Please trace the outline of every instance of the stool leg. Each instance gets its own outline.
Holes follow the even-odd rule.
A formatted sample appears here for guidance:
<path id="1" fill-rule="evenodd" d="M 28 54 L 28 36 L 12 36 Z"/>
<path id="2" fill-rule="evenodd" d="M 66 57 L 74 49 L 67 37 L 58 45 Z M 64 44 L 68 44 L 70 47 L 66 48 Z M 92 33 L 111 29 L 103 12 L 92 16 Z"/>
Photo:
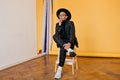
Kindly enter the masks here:
<path id="1" fill-rule="evenodd" d="M 78 63 L 76 61 L 76 70 L 78 70 Z"/>
<path id="2" fill-rule="evenodd" d="M 78 70 L 78 67 L 77 56 L 75 61 L 76 65 L 76 70 Z"/>
<path id="3" fill-rule="evenodd" d="M 57 66 L 59 65 L 55 64 L 55 73 L 57 69 Z"/>
<path id="4" fill-rule="evenodd" d="M 74 76 L 74 64 L 72 64 L 72 73 Z"/>

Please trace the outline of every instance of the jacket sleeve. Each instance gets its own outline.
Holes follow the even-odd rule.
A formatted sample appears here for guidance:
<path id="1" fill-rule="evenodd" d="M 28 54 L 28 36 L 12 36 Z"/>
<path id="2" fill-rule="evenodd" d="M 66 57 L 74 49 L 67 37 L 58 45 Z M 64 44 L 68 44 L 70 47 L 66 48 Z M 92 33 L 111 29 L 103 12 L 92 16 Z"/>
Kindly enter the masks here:
<path id="1" fill-rule="evenodd" d="M 73 22 L 71 20 L 70 23 L 70 35 L 69 40 L 72 45 L 74 45 L 75 35 L 75 27 Z"/>
<path id="2" fill-rule="evenodd" d="M 59 26 L 57 22 L 56 26 L 55 33 L 53 36 L 54 41 L 57 43 L 57 46 L 62 47 L 64 47 L 62 46 L 66 43 L 60 38 L 60 34 L 61 28 L 63 26 Z"/>
<path id="3" fill-rule="evenodd" d="M 78 42 L 75 32 L 75 27 L 73 22 L 71 20 L 70 27 L 70 36 L 69 40 L 72 45 L 76 45 L 76 47 L 80 47 L 78 46 Z"/>

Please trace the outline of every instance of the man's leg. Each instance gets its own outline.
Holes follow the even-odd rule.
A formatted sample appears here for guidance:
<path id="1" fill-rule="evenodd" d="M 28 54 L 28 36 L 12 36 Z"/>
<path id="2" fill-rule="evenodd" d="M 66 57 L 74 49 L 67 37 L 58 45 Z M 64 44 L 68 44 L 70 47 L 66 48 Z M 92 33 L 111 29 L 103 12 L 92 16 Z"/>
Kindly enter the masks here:
<path id="1" fill-rule="evenodd" d="M 75 51 L 72 49 L 74 49 L 74 45 L 71 45 L 71 47 L 67 49 L 68 53 L 69 53 L 70 57 L 75 57 L 76 55 Z M 63 47 L 65 47 L 65 50 L 66 48 L 68 44 L 67 44 Z"/>
<path id="2" fill-rule="evenodd" d="M 65 60 L 66 56 L 66 52 L 67 52 L 64 48 L 60 48 L 60 52 L 59 61 L 59 66 L 63 67 L 64 65 Z"/>
<path id="3" fill-rule="evenodd" d="M 75 57 L 76 55 L 75 51 L 73 49 L 69 48 L 68 50 L 67 48 L 68 54 L 69 52 L 70 57 Z"/>
<path id="4" fill-rule="evenodd" d="M 65 60 L 66 56 L 66 52 L 67 52 L 64 48 L 60 48 L 60 52 L 59 61 L 59 65 L 57 71 L 55 75 L 55 78 L 61 78 L 62 70 L 62 68 L 64 65 Z"/>

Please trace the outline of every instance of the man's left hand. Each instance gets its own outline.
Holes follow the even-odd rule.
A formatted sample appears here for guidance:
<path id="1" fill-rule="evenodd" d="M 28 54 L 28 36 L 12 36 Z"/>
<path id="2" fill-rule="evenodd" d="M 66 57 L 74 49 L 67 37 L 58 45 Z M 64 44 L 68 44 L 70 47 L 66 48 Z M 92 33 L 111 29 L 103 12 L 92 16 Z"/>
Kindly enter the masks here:
<path id="1" fill-rule="evenodd" d="M 64 49 L 66 49 L 66 50 L 70 48 L 71 46 L 71 44 L 69 43 L 67 43 L 63 45 Z"/>

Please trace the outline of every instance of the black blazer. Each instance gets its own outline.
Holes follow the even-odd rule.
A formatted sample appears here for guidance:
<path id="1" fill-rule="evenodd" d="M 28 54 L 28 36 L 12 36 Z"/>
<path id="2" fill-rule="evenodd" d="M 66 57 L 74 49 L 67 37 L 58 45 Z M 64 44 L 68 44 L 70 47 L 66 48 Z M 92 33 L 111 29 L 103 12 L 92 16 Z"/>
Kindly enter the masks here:
<path id="1" fill-rule="evenodd" d="M 61 26 L 59 26 L 58 22 L 56 25 L 55 35 L 54 33 L 53 38 L 56 43 L 57 43 L 57 47 L 63 47 L 64 44 L 70 42 L 71 44 L 71 48 L 75 48 L 74 47 L 75 44 L 78 48 L 78 43 L 75 33 L 75 27 L 73 21 L 72 21 L 66 20 L 68 21 L 63 22 Z"/>

